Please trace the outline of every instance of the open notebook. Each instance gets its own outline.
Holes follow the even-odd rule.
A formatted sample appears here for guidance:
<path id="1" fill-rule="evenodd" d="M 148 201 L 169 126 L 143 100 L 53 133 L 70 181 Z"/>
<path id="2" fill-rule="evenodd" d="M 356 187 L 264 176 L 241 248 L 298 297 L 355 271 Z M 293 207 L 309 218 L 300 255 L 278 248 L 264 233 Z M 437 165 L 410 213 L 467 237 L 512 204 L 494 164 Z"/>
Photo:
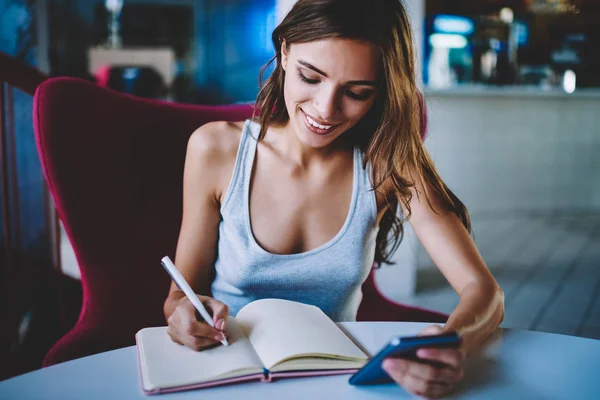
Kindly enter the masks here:
<path id="1" fill-rule="evenodd" d="M 198 352 L 173 342 L 168 335 L 165 327 L 144 328 L 136 334 L 136 339 L 142 387 L 146 394 L 164 393 L 213 386 L 242 381 L 255 380 L 269 381 L 278 377 L 325 375 L 353 373 L 366 363 L 368 356 L 328 317 L 317 307 L 281 299 L 264 299 L 252 302 L 240 310 L 236 317 L 229 317 L 227 327 L 229 346 L 219 346 Z"/>

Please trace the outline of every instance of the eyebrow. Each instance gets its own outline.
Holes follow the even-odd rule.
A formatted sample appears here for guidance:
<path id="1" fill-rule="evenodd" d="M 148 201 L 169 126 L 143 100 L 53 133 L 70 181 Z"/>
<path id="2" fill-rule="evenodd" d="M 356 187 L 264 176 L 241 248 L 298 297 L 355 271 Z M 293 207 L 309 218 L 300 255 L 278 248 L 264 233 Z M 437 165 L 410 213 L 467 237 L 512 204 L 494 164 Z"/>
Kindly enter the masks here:
<path id="1" fill-rule="evenodd" d="M 371 86 L 376 87 L 377 85 L 378 84 L 374 81 L 366 80 L 354 80 L 352 81 L 348 81 L 347 84 L 350 85 L 358 85 Z M 305 67 L 310 69 L 322 75 L 327 78 L 328 76 L 327 74 L 311 64 L 307 62 L 302 60 L 298 60 L 298 63 Z"/>

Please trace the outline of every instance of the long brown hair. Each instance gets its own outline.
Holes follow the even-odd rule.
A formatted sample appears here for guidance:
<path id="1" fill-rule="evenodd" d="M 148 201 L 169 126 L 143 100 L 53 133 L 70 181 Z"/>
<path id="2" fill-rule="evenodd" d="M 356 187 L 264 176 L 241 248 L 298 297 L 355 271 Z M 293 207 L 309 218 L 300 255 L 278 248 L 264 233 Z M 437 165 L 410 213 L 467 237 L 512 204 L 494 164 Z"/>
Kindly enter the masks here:
<path id="1" fill-rule="evenodd" d="M 285 104 L 283 90 L 285 73 L 281 64 L 281 44 L 284 39 L 287 45 L 331 38 L 344 38 L 370 42 L 378 48 L 382 59 L 382 87 L 373 106 L 360 122 L 342 136 L 362 148 L 366 161 L 372 163 L 372 187 L 384 196 L 388 205 L 380 222 L 375 258 L 376 263 L 389 263 L 403 236 L 403 222 L 397 215 L 398 201 L 402 201 L 405 211 L 404 220 L 410 219 L 411 190 L 417 179 L 423 188 L 431 188 L 444 209 L 455 213 L 470 233 L 471 228 L 469 215 L 465 206 L 442 181 L 424 147 L 422 137 L 425 127 L 423 98 L 416 86 L 413 43 L 408 16 L 400 0 L 298 0 L 288 14 L 273 32 L 272 39 L 276 54 L 262 70 L 260 76 L 261 87 L 256 103 L 260 113 L 261 129 L 258 140 L 262 139 L 270 125 L 282 125 L 290 119 Z M 273 71 L 263 85 L 263 77 L 268 67 L 273 61 L 277 61 Z M 431 195 L 427 190 L 423 193 L 432 210 Z M 384 186 L 391 188 L 383 192 Z"/>

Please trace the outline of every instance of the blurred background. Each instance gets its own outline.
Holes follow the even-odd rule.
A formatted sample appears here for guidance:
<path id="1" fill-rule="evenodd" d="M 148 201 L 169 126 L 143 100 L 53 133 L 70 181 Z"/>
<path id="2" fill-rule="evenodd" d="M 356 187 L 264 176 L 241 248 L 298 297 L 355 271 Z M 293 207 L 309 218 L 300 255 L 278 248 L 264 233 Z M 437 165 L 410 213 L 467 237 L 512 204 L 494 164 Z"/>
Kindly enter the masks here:
<path id="1" fill-rule="evenodd" d="M 506 316 L 502 326 L 600 338 L 600 142 L 600 0 L 404 0 L 413 24 L 419 79 L 428 105 L 429 129 L 426 145 L 445 181 L 464 202 L 472 214 L 475 239 L 486 262 L 506 293 Z M 295 1 L 287 0 L 0 0 L 0 51 L 50 76 L 73 76 L 137 96 L 175 102 L 201 104 L 253 103 L 259 88 L 258 73 L 274 54 L 269 34 Z M 0 91 L 0 124 L 10 124 L 12 135 L 1 137 L 2 199 L 0 249 L 0 379 L 38 368 L 46 351 L 76 320 L 82 303 L 77 262 L 67 238 L 49 222 L 47 197 L 33 136 L 30 94 L 8 89 Z M 382 291 L 392 299 L 449 313 L 459 301 L 410 230 L 395 258 L 396 265 L 378 270 L 377 281 Z"/>

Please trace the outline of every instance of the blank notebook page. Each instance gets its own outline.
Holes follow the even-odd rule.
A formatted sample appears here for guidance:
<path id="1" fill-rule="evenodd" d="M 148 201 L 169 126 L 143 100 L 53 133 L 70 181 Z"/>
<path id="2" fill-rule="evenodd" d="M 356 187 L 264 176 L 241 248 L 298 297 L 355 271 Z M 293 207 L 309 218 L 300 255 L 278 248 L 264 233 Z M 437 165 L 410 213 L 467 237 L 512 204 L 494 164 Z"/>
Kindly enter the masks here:
<path id="1" fill-rule="evenodd" d="M 252 344 L 261 358 L 265 367 L 269 369 L 282 360 L 300 354 L 313 354 L 330 355 L 334 358 L 346 358 L 352 360 L 364 360 L 368 358 L 340 328 L 325 314 L 318 307 L 284 300 L 263 299 L 251 303 L 243 308 L 236 317 L 239 322 L 244 328 Z"/>

